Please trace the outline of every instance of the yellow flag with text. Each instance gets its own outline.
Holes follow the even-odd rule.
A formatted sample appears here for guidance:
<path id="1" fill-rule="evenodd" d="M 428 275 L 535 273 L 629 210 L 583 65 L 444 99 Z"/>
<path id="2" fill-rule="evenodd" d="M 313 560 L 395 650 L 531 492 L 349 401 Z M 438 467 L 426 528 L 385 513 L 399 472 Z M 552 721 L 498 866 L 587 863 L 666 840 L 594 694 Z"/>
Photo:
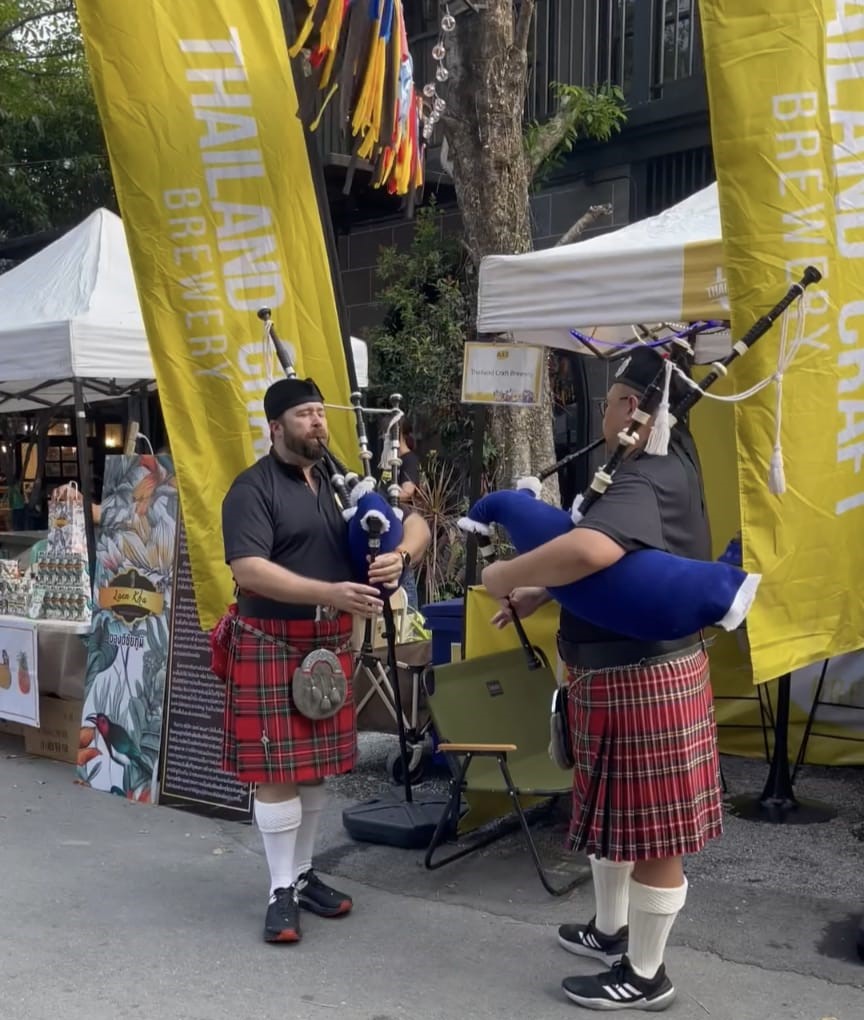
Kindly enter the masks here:
<path id="1" fill-rule="evenodd" d="M 270 447 L 262 399 L 268 383 L 282 372 L 264 341 L 258 308 L 270 306 L 277 331 L 293 349 L 297 373 L 314 377 L 329 403 L 348 405 L 350 386 L 326 247 L 277 0 L 144 0 L 132 4 L 109 0 L 78 0 L 79 14 L 178 480 L 200 621 L 205 630 L 214 624 L 232 596 L 232 580 L 223 560 L 221 502 L 233 478 Z M 356 446 L 351 415 L 331 413 L 333 451 L 345 458 Z"/>
<path id="2" fill-rule="evenodd" d="M 794 312 L 787 325 L 789 342 L 801 336 L 799 353 L 782 379 L 780 439 L 785 461 L 786 491 L 774 496 L 767 487 L 769 463 L 774 448 L 777 388 L 773 385 L 735 407 L 735 426 L 745 567 L 764 576 L 747 624 L 755 681 L 766 681 L 802 666 L 864 646 L 864 545 L 861 541 L 864 520 L 864 204 L 864 3 L 839 0 L 700 0 L 727 280 L 736 337 L 779 300 L 808 264 L 817 267 L 824 279 L 808 291 L 803 332 L 798 335 Z M 734 390 L 742 391 L 776 371 L 783 326 L 778 323 L 734 368 Z"/>

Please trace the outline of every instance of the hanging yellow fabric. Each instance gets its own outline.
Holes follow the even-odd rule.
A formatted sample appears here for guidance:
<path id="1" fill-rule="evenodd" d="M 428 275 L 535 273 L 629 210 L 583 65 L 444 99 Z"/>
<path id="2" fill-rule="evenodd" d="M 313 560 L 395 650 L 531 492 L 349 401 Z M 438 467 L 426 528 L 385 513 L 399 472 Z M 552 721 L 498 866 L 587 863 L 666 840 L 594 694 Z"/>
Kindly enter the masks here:
<path id="1" fill-rule="evenodd" d="M 348 406 L 350 386 L 326 246 L 278 6 L 241 0 L 157 0 L 126 4 L 111 0 L 77 0 L 80 21 L 170 441 L 187 533 L 196 600 L 202 627 L 212 628 L 233 596 L 232 578 L 222 556 L 221 503 L 232 479 L 270 447 L 262 400 L 269 382 L 280 375 L 255 312 L 270 305 L 280 333 L 293 347 L 298 374 L 313 376 L 330 403 Z M 353 415 L 334 410 L 329 417 L 333 446 L 341 460 L 358 464 Z"/>
<path id="2" fill-rule="evenodd" d="M 745 569 L 764 575 L 747 623 L 751 659 L 757 683 L 860 648 L 864 639 L 864 600 L 859 589 L 864 568 L 864 479 L 860 473 L 864 459 L 864 167 L 861 125 L 864 121 L 864 18 L 861 5 L 829 0 L 701 0 L 701 9 L 726 273 L 734 334 L 740 337 L 811 263 L 823 274 L 821 283 L 807 292 L 803 343 L 782 384 L 782 445 L 786 452 L 786 492 L 770 493 L 767 482 L 775 448 L 775 386 L 734 407 L 738 479 Z M 782 327 L 779 323 L 734 369 L 735 389 L 741 391 L 776 372 Z"/>

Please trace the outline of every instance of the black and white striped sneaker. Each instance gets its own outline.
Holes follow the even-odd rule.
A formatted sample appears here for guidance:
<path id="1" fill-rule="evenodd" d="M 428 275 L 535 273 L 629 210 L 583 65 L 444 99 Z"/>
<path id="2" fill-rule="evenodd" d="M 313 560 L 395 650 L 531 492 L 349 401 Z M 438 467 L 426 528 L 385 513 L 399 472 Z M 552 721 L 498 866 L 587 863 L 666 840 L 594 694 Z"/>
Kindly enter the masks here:
<path id="1" fill-rule="evenodd" d="M 645 1011 L 662 1011 L 672 1003 L 675 997 L 675 990 L 662 964 L 653 979 L 645 979 L 636 974 L 625 956 L 621 962 L 609 971 L 595 976 L 566 978 L 561 985 L 568 998 L 584 1008 L 608 1011 L 626 1009 L 633 1009 Z"/>
<path id="2" fill-rule="evenodd" d="M 558 939 L 563 948 L 576 955 L 593 958 L 612 966 L 620 962 L 628 947 L 628 929 L 626 925 L 613 935 L 607 935 L 599 931 L 595 925 L 595 917 L 586 925 L 563 925 L 558 930 Z"/>

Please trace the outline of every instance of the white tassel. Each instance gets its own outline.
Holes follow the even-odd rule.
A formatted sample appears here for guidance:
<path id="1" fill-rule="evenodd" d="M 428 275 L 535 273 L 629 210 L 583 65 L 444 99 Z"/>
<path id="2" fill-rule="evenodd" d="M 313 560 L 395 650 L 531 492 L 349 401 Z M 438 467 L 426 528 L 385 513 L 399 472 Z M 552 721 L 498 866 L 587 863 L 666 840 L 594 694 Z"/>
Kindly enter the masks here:
<path id="1" fill-rule="evenodd" d="M 574 503 L 571 509 L 571 519 L 574 525 L 579 523 L 583 517 L 580 508 L 582 504 L 584 496 L 580 495 Z"/>
<path id="2" fill-rule="evenodd" d="M 652 429 L 647 441 L 645 449 L 647 454 L 665 456 L 668 452 L 671 429 L 670 418 L 670 390 L 673 367 L 671 359 L 667 358 L 664 366 L 665 374 L 661 402 L 655 415 Z"/>
<path id="3" fill-rule="evenodd" d="M 771 493 L 777 495 L 785 493 L 786 485 L 782 449 L 778 440 L 774 447 L 770 460 L 768 486 Z"/>

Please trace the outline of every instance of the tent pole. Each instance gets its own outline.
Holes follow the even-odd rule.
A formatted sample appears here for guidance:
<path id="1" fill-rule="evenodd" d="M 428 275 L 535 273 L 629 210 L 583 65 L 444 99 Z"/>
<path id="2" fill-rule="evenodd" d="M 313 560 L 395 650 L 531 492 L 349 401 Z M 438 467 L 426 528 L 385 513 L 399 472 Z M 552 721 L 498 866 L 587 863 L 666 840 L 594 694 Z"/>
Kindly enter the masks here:
<path id="1" fill-rule="evenodd" d="M 95 562 L 96 554 L 95 531 L 93 516 L 93 484 L 87 448 L 86 412 L 81 381 L 75 377 L 73 381 L 75 408 L 75 423 L 79 477 L 83 499 L 89 570 L 91 590 L 95 580 Z"/>
<path id="2" fill-rule="evenodd" d="M 153 439 L 151 433 L 151 428 L 149 410 L 149 394 L 146 381 L 139 388 L 138 393 L 140 408 L 140 430 L 153 444 Z"/>

